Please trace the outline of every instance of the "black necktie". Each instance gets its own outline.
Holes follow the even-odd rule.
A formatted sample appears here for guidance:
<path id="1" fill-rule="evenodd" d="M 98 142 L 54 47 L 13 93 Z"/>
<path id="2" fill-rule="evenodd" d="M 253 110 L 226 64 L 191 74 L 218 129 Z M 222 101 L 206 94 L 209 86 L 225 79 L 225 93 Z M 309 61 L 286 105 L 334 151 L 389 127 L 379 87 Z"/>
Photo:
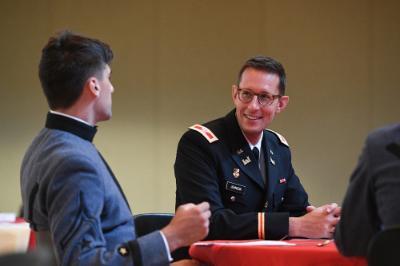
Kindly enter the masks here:
<path id="1" fill-rule="evenodd" d="M 264 184 L 266 183 L 266 175 L 265 162 L 262 160 L 260 161 L 260 155 L 259 151 L 257 147 L 254 147 L 252 150 L 253 153 L 256 159 L 255 163 L 256 162 L 262 176 Z M 261 158 L 261 159 L 265 158 L 263 157 Z"/>
<path id="2" fill-rule="evenodd" d="M 252 150 L 253 153 L 256 159 L 256 162 L 259 163 L 259 151 L 257 147 L 254 147 Z"/>

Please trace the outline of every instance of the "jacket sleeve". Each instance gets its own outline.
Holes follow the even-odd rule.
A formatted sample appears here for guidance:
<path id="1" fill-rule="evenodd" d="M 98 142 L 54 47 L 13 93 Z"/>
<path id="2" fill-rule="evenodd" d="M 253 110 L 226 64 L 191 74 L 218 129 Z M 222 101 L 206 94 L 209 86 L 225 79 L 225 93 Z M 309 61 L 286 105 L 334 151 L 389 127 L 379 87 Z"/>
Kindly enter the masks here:
<path id="1" fill-rule="evenodd" d="M 210 230 L 207 239 L 253 239 L 262 238 L 275 239 L 284 236 L 288 231 L 288 213 L 280 213 L 250 212 L 238 214 L 232 210 L 224 206 L 220 192 L 222 184 L 220 183 L 221 167 L 219 159 L 211 152 L 209 144 L 204 138 L 199 137 L 188 130 L 181 139 L 178 145 L 176 161 L 174 166 L 175 172 L 177 191 L 176 190 L 177 205 L 191 202 L 198 203 L 205 201 L 210 203 L 212 215 L 210 222 Z"/>
<path id="2" fill-rule="evenodd" d="M 104 199 L 106 189 L 102 180 L 100 171 L 96 170 L 89 158 L 66 158 L 57 168 L 47 187 L 47 206 L 50 231 L 55 248 L 57 259 L 61 265 L 169 265 L 167 251 L 159 231 L 150 234 L 136 239 L 132 239 L 123 243 L 117 243 L 116 248 L 112 250 L 107 249 L 107 244 L 103 232 L 101 220 L 102 211 L 106 203 Z"/>

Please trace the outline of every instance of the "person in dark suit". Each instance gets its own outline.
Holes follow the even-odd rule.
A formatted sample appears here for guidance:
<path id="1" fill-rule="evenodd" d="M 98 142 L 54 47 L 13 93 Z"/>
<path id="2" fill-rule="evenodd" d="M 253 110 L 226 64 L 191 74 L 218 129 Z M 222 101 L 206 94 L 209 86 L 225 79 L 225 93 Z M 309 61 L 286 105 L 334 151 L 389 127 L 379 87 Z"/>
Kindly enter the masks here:
<path id="1" fill-rule="evenodd" d="M 204 202 L 198 205 L 188 204 L 179 207 L 173 220 L 160 231 L 156 231 L 141 237 L 136 237 L 133 217 L 127 200 L 118 182 L 107 163 L 92 142 L 96 132 L 98 122 L 110 119 L 113 88 L 110 79 L 111 71 L 110 64 L 113 57 L 112 51 L 108 45 L 100 41 L 65 31 L 50 39 L 43 49 L 39 69 L 39 75 L 42 87 L 50 108 L 44 127 L 35 138 L 25 154 L 21 168 L 21 190 L 23 202 L 23 216 L 37 233 L 38 248 L 49 247 L 54 250 L 57 261 L 60 265 L 169 265 L 171 251 L 206 237 L 208 231 L 209 205 Z"/>
<path id="2" fill-rule="evenodd" d="M 284 110 L 290 98 L 285 95 L 286 80 L 284 68 L 280 63 L 269 57 L 257 56 L 248 60 L 240 70 L 237 84 L 232 86 L 232 97 L 235 109 L 223 117 L 201 125 L 197 124 L 191 127 L 181 138 L 178 145 L 175 164 L 176 190 L 176 207 L 183 203 L 206 201 L 210 203 L 212 214 L 208 239 L 279 239 L 287 237 L 331 238 L 341 209 L 335 204 L 328 204 L 317 208 L 309 205 L 308 196 L 295 173 L 291 163 L 291 154 L 288 143 L 283 136 L 270 130 L 265 130 L 273 120 L 275 116 Z"/>
<path id="3" fill-rule="evenodd" d="M 338 248 L 343 255 L 350 256 L 366 256 L 369 244 L 372 238 L 380 231 L 386 228 L 400 225 L 400 124 L 397 124 L 384 127 L 373 131 L 367 138 L 357 166 L 352 174 L 348 188 L 343 202 L 341 219 L 337 227 L 335 234 L 335 241 Z"/>

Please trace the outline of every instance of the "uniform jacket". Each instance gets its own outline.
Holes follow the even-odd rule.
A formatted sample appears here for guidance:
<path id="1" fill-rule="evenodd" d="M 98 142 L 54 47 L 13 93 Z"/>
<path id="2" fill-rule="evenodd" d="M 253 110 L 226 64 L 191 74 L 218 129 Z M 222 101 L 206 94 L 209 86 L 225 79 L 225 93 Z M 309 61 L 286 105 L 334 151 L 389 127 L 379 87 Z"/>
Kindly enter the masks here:
<path id="1" fill-rule="evenodd" d="M 400 224 L 400 124 L 397 124 L 376 130 L 369 135 L 365 143 L 363 151 L 359 159 L 358 164 L 353 173 L 344 199 L 340 222 L 336 229 L 335 240 L 340 252 L 348 256 L 366 256 L 368 245 L 373 236 L 382 229 Z"/>
<path id="2" fill-rule="evenodd" d="M 212 214 L 208 239 L 279 239 L 288 234 L 288 220 L 290 215 L 297 216 L 305 214 L 305 209 L 308 205 L 308 197 L 295 173 L 291 163 L 291 155 L 289 147 L 283 137 L 268 130 L 264 131 L 262 146 L 267 170 L 267 181 L 265 185 L 253 154 L 238 125 L 234 110 L 224 117 L 207 123 L 202 126 L 196 125 L 182 136 L 178 146 L 175 166 L 176 188 L 176 206 L 190 202 L 198 203 L 202 201 L 209 201 L 211 208 Z"/>
<path id="3" fill-rule="evenodd" d="M 49 113 L 46 122 L 46 126 L 33 141 L 26 153 L 21 168 L 21 188 L 24 210 L 24 216 L 34 230 L 50 233 L 58 262 L 63 265 L 168 265 L 168 255 L 159 230 L 144 237 L 136 238 L 133 219 L 129 206 L 121 189 L 111 170 L 91 142 L 97 129 L 67 117 Z"/>

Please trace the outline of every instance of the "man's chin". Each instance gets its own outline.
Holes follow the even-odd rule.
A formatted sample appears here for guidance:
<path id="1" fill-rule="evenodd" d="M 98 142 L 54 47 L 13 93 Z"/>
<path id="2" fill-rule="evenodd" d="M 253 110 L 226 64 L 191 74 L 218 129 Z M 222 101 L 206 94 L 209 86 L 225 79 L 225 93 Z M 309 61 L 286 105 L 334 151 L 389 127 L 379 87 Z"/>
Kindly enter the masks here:
<path id="1" fill-rule="evenodd" d="M 251 133 L 261 133 L 259 132 L 263 131 L 264 127 L 258 123 L 246 123 L 242 129 L 244 131 Z"/>
<path id="2" fill-rule="evenodd" d="M 256 128 L 248 128 L 242 129 L 243 133 L 245 133 L 245 135 L 257 135 L 261 134 L 261 132 L 265 129 L 263 128 L 258 127 Z"/>
<path id="3" fill-rule="evenodd" d="M 107 114 L 102 116 L 98 118 L 97 122 L 100 122 L 110 120 L 112 116 L 111 112 L 110 114 Z"/>

